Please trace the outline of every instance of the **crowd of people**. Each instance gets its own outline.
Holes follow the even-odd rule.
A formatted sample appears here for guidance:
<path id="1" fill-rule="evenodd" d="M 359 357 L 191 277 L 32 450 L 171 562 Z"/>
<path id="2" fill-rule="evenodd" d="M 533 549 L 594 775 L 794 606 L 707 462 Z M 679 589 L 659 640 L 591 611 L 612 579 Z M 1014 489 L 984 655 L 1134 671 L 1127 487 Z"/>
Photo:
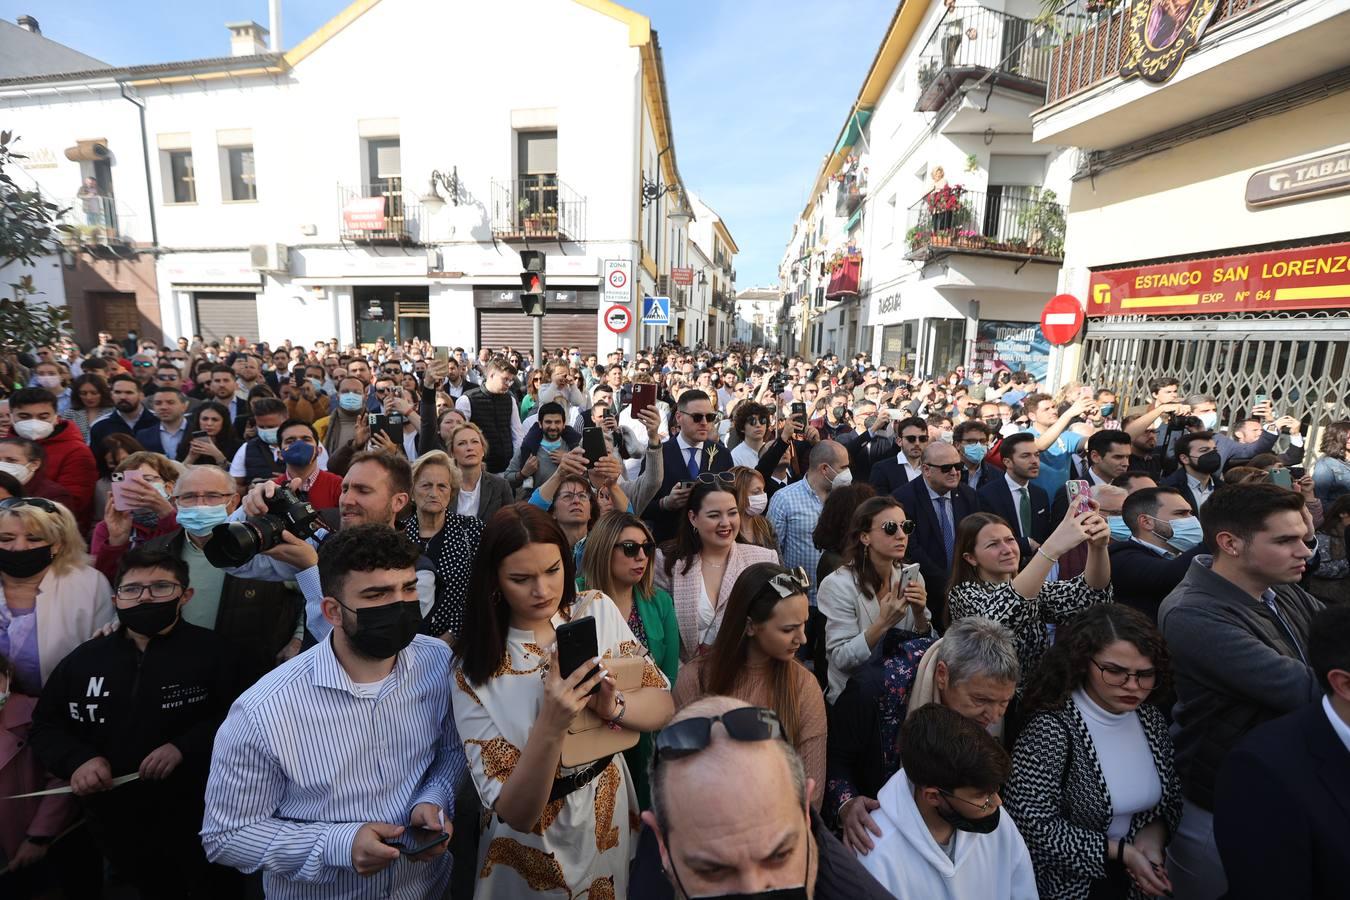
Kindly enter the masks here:
<path id="1" fill-rule="evenodd" d="M 755 348 L 656 347 L 630 356 L 433 347 L 421 341 L 360 347 L 179 338 L 173 347 L 129 335 L 83 351 L 69 340 L 0 362 L 0 897 L 74 898 L 797 898 L 1328 898 L 1342 896 L 1350 844 L 1350 422 L 1306 422 L 1260 401 L 1235 411 L 1174 378 L 1154 379 L 1139 398 L 1077 381 L 1046 392 L 1030 373 L 959 368 L 928 378 L 858 357 L 802 359 Z"/>

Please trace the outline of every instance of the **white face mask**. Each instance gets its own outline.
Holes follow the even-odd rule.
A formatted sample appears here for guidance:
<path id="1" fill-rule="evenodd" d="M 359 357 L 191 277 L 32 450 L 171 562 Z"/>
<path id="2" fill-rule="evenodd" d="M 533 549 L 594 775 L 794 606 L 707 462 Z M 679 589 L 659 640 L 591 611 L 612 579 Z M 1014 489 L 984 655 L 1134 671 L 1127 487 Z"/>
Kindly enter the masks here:
<path id="1" fill-rule="evenodd" d="M 852 473 L 850 469 L 846 467 L 836 473 L 831 482 L 830 488 L 833 490 L 847 486 L 852 483 Z"/>
<path id="2" fill-rule="evenodd" d="M 763 515 L 767 507 L 768 497 L 768 493 L 759 493 L 761 494 L 750 495 L 747 499 L 747 512 L 752 515 Z"/>
<path id="3" fill-rule="evenodd" d="M 27 439 L 37 441 L 46 438 L 53 432 L 55 427 L 51 422 L 36 419 L 15 421 L 11 427 L 18 435 Z"/>
<path id="4" fill-rule="evenodd" d="M 8 461 L 0 461 L 0 471 L 13 477 L 22 484 L 26 484 L 31 478 L 35 471 L 28 466 Z"/>
<path id="5" fill-rule="evenodd" d="M 60 391 L 62 387 L 62 379 L 60 375 L 37 375 L 34 382 L 39 386 L 49 390 Z"/>

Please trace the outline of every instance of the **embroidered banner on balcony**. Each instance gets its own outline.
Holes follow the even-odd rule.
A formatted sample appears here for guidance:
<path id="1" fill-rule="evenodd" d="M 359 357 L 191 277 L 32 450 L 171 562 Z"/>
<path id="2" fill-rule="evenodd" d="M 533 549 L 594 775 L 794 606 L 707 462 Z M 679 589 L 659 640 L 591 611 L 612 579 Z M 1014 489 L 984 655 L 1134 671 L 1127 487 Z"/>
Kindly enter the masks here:
<path id="1" fill-rule="evenodd" d="M 1137 76 L 1156 84 L 1164 83 L 1173 77 L 1187 54 L 1196 47 L 1219 4 L 1219 0 L 1137 0 L 1124 14 L 1129 17 L 1129 42 L 1120 70 L 1121 79 L 1127 79 Z"/>
<path id="2" fill-rule="evenodd" d="M 347 231 L 384 231 L 386 226 L 385 213 L 385 197 L 354 198 L 348 201 L 343 210 L 343 223 Z"/>
<path id="3" fill-rule="evenodd" d="M 1086 312 L 1089 318 L 1128 315 L 1208 314 L 1234 312 L 1261 312 L 1339 308 L 1350 308 L 1350 242 L 1260 253 L 1217 257 L 1147 267 L 1094 271 L 1091 277 L 1091 295 Z"/>

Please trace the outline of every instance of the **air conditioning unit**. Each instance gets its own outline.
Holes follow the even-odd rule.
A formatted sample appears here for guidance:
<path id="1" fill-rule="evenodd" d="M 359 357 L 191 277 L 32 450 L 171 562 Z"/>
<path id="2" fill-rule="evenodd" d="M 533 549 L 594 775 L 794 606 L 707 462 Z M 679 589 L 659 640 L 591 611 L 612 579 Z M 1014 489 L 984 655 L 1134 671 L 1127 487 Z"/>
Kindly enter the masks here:
<path id="1" fill-rule="evenodd" d="M 289 259 L 289 247 L 283 244 L 270 243 L 250 245 L 250 254 L 251 266 L 255 271 L 268 272 L 288 273 L 290 268 Z"/>

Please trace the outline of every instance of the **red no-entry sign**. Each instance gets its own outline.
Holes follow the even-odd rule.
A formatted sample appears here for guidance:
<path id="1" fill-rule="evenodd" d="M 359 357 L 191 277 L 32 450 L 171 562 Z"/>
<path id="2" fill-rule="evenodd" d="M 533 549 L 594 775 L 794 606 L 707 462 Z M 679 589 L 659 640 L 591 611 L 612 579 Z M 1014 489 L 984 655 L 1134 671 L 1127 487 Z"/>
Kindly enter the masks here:
<path id="1" fill-rule="evenodd" d="M 1082 305 L 1075 296 L 1067 294 L 1061 294 L 1053 297 L 1045 306 L 1040 321 L 1042 331 L 1048 341 L 1054 345 L 1063 345 L 1072 341 L 1082 328 L 1085 316 Z"/>

